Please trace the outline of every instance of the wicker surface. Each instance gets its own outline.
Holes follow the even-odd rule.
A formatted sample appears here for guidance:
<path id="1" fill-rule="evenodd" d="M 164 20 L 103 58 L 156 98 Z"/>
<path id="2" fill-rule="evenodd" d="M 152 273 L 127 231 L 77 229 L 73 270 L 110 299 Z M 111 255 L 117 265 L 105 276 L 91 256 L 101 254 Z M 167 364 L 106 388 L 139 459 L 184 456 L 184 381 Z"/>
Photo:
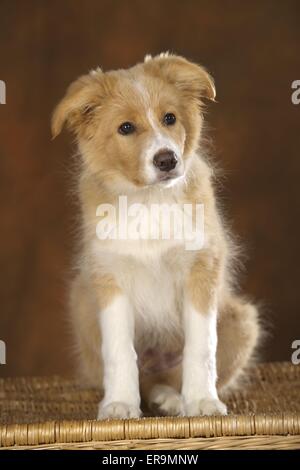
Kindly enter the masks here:
<path id="1" fill-rule="evenodd" d="M 252 370 L 247 386 L 226 399 L 229 409 L 229 415 L 225 417 L 167 418 L 145 418 L 137 420 L 118 420 L 94 421 L 100 396 L 96 390 L 81 390 L 75 381 L 60 378 L 0 379 L 0 446 L 4 448 L 9 446 L 58 449 L 64 448 L 123 449 L 165 449 L 268 448 L 300 448 L 300 367 L 287 363 L 260 364 Z"/>
<path id="2" fill-rule="evenodd" d="M 233 436 L 231 437 L 205 438 L 171 439 L 153 439 L 110 441 L 87 442 L 79 443 L 64 443 L 44 444 L 29 446 L 23 446 L 19 445 L 14 447 L 2 447 L 1 450 L 9 450 L 13 449 L 18 450 L 101 450 L 105 451 L 118 450 L 146 450 L 150 451 L 155 450 L 223 450 L 299 450 L 300 444 L 300 440 L 299 436 L 253 436 L 239 437 Z"/>

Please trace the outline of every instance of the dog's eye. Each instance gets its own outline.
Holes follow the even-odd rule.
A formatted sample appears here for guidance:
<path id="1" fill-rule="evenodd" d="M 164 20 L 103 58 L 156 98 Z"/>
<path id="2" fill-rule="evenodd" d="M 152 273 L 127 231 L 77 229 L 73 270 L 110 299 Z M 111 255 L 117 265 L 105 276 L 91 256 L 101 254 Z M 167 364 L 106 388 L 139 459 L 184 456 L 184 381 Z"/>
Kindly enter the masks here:
<path id="1" fill-rule="evenodd" d="M 128 135 L 134 132 L 135 130 L 135 126 L 130 122 L 123 122 L 119 127 L 118 132 L 122 135 Z"/>
<path id="2" fill-rule="evenodd" d="M 172 113 L 169 113 L 165 114 L 163 121 L 165 125 L 169 126 L 170 125 L 174 125 L 176 121 L 176 116 Z"/>

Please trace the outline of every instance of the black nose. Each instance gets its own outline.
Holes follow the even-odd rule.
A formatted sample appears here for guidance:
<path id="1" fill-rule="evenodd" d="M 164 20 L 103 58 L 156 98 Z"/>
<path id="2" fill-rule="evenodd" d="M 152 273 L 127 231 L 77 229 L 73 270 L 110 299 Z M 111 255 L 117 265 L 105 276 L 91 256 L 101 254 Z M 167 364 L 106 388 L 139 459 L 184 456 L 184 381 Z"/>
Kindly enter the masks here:
<path id="1" fill-rule="evenodd" d="M 160 150 L 154 157 L 153 162 L 156 167 L 161 171 L 168 172 L 172 170 L 176 167 L 177 162 L 177 158 L 174 152 L 169 150 Z"/>

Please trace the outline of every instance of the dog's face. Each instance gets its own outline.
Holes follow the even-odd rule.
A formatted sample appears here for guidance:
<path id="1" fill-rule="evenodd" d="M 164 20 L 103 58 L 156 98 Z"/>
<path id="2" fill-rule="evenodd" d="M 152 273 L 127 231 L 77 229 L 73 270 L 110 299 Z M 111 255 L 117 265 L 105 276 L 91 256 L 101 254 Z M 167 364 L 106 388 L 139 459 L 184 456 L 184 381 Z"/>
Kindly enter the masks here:
<path id="1" fill-rule="evenodd" d="M 103 181 L 120 188 L 134 188 L 155 185 L 167 186 L 175 184 L 185 173 L 189 158 L 197 148 L 202 126 L 201 105 L 203 97 L 214 99 L 215 91 L 212 79 L 203 68 L 180 57 L 163 54 L 155 58 L 147 57 L 143 63 L 129 69 L 104 73 L 99 69 L 79 79 L 71 85 L 66 95 L 54 112 L 52 126 L 54 136 L 60 133 L 65 122 L 77 136 L 79 147 L 89 170 Z"/>

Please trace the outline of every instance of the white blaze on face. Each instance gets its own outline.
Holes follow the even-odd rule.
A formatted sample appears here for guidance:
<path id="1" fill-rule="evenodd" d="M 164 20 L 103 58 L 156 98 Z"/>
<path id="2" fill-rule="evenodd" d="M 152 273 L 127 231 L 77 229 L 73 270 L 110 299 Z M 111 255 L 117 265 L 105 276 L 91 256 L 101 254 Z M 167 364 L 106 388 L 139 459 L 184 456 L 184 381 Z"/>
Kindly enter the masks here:
<path id="1" fill-rule="evenodd" d="M 151 100 L 147 89 L 141 81 L 136 81 L 135 84 L 137 90 L 142 97 L 144 104 L 146 110 L 147 108 L 147 119 L 152 131 L 145 140 L 145 144 L 140 157 L 144 166 L 143 171 L 144 177 L 147 183 L 150 184 L 157 182 L 159 180 L 158 176 L 159 172 L 152 162 L 154 157 L 160 150 L 169 150 L 174 152 L 178 161 L 176 168 L 176 176 L 179 177 L 184 175 L 184 167 L 182 157 L 184 142 L 180 145 L 179 145 L 169 136 L 167 132 L 164 132 L 158 122 L 154 112 L 151 108 Z M 167 183 L 168 186 L 174 185 L 177 179 L 175 178 Z"/>
<path id="2" fill-rule="evenodd" d="M 178 177 L 183 175 L 184 168 L 183 167 L 182 157 L 183 145 L 179 146 L 167 133 L 163 131 L 157 122 L 153 111 L 150 108 L 147 113 L 148 121 L 153 131 L 151 137 L 147 140 L 143 154 L 143 159 L 145 167 L 144 174 L 146 179 L 150 184 L 158 180 L 158 174 L 159 170 L 154 166 L 153 161 L 154 156 L 161 150 L 169 150 L 174 152 L 177 158 L 178 162 L 176 168 L 176 174 Z"/>

